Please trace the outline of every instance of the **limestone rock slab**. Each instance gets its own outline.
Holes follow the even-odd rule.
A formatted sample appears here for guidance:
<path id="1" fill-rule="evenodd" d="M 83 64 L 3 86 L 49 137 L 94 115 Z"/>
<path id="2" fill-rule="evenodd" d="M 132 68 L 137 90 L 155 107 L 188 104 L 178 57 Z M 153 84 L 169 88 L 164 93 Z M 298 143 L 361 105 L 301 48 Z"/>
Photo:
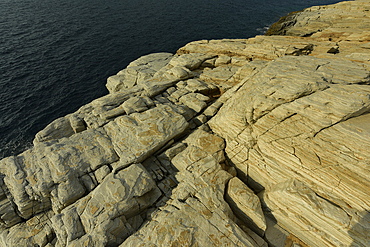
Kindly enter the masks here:
<path id="1" fill-rule="evenodd" d="M 260 201 L 257 195 L 255 195 L 253 191 L 239 179 L 235 177 L 230 180 L 228 184 L 228 188 L 225 195 L 226 199 L 230 206 L 238 217 L 249 227 L 261 236 L 263 236 L 266 229 L 266 222 L 261 206 Z"/>
<path id="2" fill-rule="evenodd" d="M 161 194 L 154 181 L 144 167 L 140 164 L 134 164 L 120 171 L 115 174 L 109 174 L 99 186 L 90 194 L 80 200 L 72 206 L 65 209 L 59 214 L 53 217 L 52 221 L 56 226 L 56 231 L 59 241 L 55 246 L 77 246 L 83 243 L 88 236 L 94 245 L 116 245 L 120 243 L 137 229 L 138 225 L 133 224 L 138 219 L 138 215 L 155 202 Z"/>
<path id="3" fill-rule="evenodd" d="M 71 124 L 67 117 L 62 117 L 55 120 L 44 128 L 44 129 L 37 133 L 34 140 L 34 144 L 41 142 L 48 141 L 65 137 L 68 137 L 74 134 L 75 132 L 71 125 Z"/>
<path id="4" fill-rule="evenodd" d="M 119 72 L 115 75 L 108 78 L 106 86 L 109 92 L 111 93 L 124 90 L 131 88 L 139 83 L 151 78 L 157 72 L 169 62 L 173 55 L 169 53 L 156 53 L 143 56 L 136 60 L 130 63 L 127 68 Z"/>
<path id="5" fill-rule="evenodd" d="M 276 217 L 279 223 L 285 226 L 288 226 L 295 235 L 310 246 L 350 246 L 353 240 L 346 232 L 346 230 L 351 221 L 351 217 L 342 209 L 325 200 L 317 195 L 303 183 L 297 180 L 290 180 L 276 185 L 273 188 L 264 194 L 264 200 L 268 207 L 272 210 L 272 214 Z M 284 214 L 291 212 L 288 216 Z M 334 224 L 337 227 L 333 228 Z"/>
<path id="6" fill-rule="evenodd" d="M 174 67 L 185 67 L 191 70 L 195 70 L 196 69 L 206 60 L 213 58 L 214 56 L 207 54 L 196 53 L 192 53 L 190 54 L 185 54 L 178 56 L 174 56 L 169 63 L 169 65 L 171 65 Z"/>
<path id="7" fill-rule="evenodd" d="M 243 83 L 238 91 L 230 97 L 216 115 L 208 123 L 212 130 L 227 140 L 226 153 L 238 170 L 238 176 L 246 183 L 257 191 L 266 190 L 278 183 L 283 183 L 288 178 L 294 178 L 306 184 L 307 187 L 332 204 L 336 205 L 353 218 L 369 210 L 369 193 L 368 166 L 370 158 L 365 150 L 370 148 L 367 138 L 369 129 L 364 125 L 369 116 L 370 106 L 369 96 L 370 92 L 368 77 L 369 70 L 362 62 L 346 61 L 341 57 L 334 61 L 306 56 L 287 56 L 271 62 Z M 352 226 L 333 221 L 333 225 L 337 224 L 345 236 L 337 244 L 343 241 L 344 246 L 349 245 L 352 238 L 348 233 Z M 327 237 L 330 233 L 325 233 L 326 226 L 318 224 L 316 237 L 322 241 L 335 241 Z M 296 225 L 284 224 L 285 229 L 291 232 L 298 228 L 304 228 L 311 219 L 306 222 L 298 221 Z M 300 211 L 293 212 L 286 206 L 280 213 L 290 216 L 299 217 Z M 320 214 L 320 208 L 314 207 L 308 214 Z M 355 242 L 360 243 L 363 237 L 359 237 Z M 364 230 L 359 229 L 358 236 Z M 351 76 L 352 71 L 357 75 Z"/>
<path id="8" fill-rule="evenodd" d="M 267 33 L 270 35 L 273 34 L 277 34 L 293 36 L 306 36 L 332 38 L 332 40 L 345 39 L 351 39 L 350 37 L 355 34 L 361 34 L 361 31 L 368 31 L 369 20 L 368 17 L 369 5 L 367 1 L 354 1 L 353 3 L 341 2 L 336 4 L 325 6 L 316 6 L 300 11 L 293 13 L 283 18 L 270 28 Z"/>
<path id="9" fill-rule="evenodd" d="M 91 129 L 60 140 L 54 143 L 42 143 L 16 157 L 11 157 L 1 160 L 0 165 L 0 171 L 2 175 L 2 184 L 3 190 L 7 192 L 7 196 L 3 198 L 4 202 L 11 201 L 11 208 L 15 208 L 15 212 L 21 217 L 26 219 L 30 218 L 36 214 L 47 210 L 51 208 L 56 212 L 67 206 L 83 196 L 86 190 L 80 178 L 85 174 L 103 165 L 112 163 L 118 159 L 117 155 L 110 140 L 102 129 L 96 130 Z M 9 222 L 5 220 L 9 212 L 4 212 L 3 219 L 5 225 L 9 227 L 13 224 L 13 219 Z"/>
<path id="10" fill-rule="evenodd" d="M 184 132 L 188 126 L 188 124 L 184 117 L 173 111 L 174 110 L 170 107 L 162 105 L 141 113 L 134 113 L 129 116 L 122 116 L 107 124 L 104 128 L 112 139 L 114 149 L 123 161 L 128 164 L 142 161 L 173 138 Z"/>
<path id="11" fill-rule="evenodd" d="M 44 214 L 35 216 L 26 222 L 19 224 L 12 228 L 8 230 L 1 232 L 0 242 L 1 246 L 13 247 L 20 246 L 45 246 L 54 240 L 54 233 L 51 223 L 50 219 L 54 214 L 51 212 L 47 212 Z"/>
<path id="12" fill-rule="evenodd" d="M 369 246 L 370 136 L 370 63 L 369 0 L 356 0 L 328 6 L 313 7 L 285 18 L 285 34 L 302 36 L 258 36 L 248 39 L 205 40 L 192 42 L 177 51 L 176 55 L 165 53 L 147 55 L 136 60 L 108 80 L 107 85 L 110 93 L 82 107 L 76 112 L 54 121 L 36 135 L 33 147 L 24 153 L 0 160 L 0 245 L 9 246 L 126 246 L 260 246 L 274 245 L 363 246 Z M 265 224 L 263 213 L 276 219 L 276 225 Z M 262 213 L 258 198 L 248 187 L 257 193 L 262 205 Z"/>
<path id="13" fill-rule="evenodd" d="M 175 174 L 179 184 L 173 191 L 170 200 L 159 210 L 153 213 L 152 220 L 148 222 L 137 232 L 124 241 L 121 246 L 211 246 L 219 245 L 222 246 L 268 246 L 263 239 L 252 233 L 249 234 L 236 224 L 234 216 L 229 206 L 224 199 L 224 195 L 227 181 L 231 179 L 231 175 L 222 169 L 221 163 L 223 160 L 219 154 L 224 149 L 224 143 L 222 139 L 216 136 L 201 130 L 197 130 L 184 140 L 188 147 L 170 160 L 176 163 L 180 173 Z M 204 154 L 194 159 L 194 151 Z M 183 164 L 185 165 L 181 167 L 177 164 Z"/>

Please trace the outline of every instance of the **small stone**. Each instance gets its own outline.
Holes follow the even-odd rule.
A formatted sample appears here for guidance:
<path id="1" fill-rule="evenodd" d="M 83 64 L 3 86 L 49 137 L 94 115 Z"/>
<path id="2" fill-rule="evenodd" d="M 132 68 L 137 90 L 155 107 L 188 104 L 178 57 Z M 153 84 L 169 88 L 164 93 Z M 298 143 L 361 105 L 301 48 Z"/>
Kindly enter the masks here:
<path id="1" fill-rule="evenodd" d="M 176 88 L 175 87 L 171 87 L 167 89 L 166 92 L 169 96 L 170 95 L 176 91 Z"/>
<path id="2" fill-rule="evenodd" d="M 183 67 L 175 67 L 167 71 L 168 74 L 175 77 L 176 78 L 181 79 L 185 79 L 189 78 L 192 74 L 191 71 Z"/>
<path id="3" fill-rule="evenodd" d="M 157 102 L 156 105 L 161 104 L 167 104 L 172 102 L 168 99 L 167 98 L 167 97 L 160 95 L 158 95 L 154 98 L 156 102 L 157 100 L 158 104 Z"/>
<path id="4" fill-rule="evenodd" d="M 187 106 L 191 109 L 195 111 L 195 112 L 199 112 L 203 110 L 207 105 L 208 104 L 204 101 L 208 101 L 209 99 L 209 98 L 201 94 L 195 93 L 190 93 L 183 96 L 179 99 L 180 102 Z"/>
<path id="5" fill-rule="evenodd" d="M 193 119 L 193 122 L 198 126 L 199 126 L 205 123 L 206 121 L 207 123 L 207 117 L 203 114 L 200 115 Z"/>
<path id="6" fill-rule="evenodd" d="M 111 172 L 109 167 L 107 166 L 103 166 L 101 167 L 95 171 L 95 176 L 97 180 L 98 183 L 100 184 L 107 175 Z"/>
<path id="7" fill-rule="evenodd" d="M 143 96 L 145 97 L 133 97 L 129 99 L 122 104 L 122 107 L 127 114 L 130 114 L 136 112 L 141 112 L 146 110 L 150 107 L 154 105 L 153 101 L 148 97 Z"/>
<path id="8" fill-rule="evenodd" d="M 97 186 L 97 182 L 93 180 L 96 180 L 92 178 L 89 174 L 85 174 L 85 175 L 81 177 L 81 180 L 84 186 L 87 190 L 88 191 L 90 192 L 91 191 Z"/>
<path id="9" fill-rule="evenodd" d="M 187 81 L 179 81 L 176 85 L 177 88 L 182 89 L 186 87 L 187 85 Z"/>
<path id="10" fill-rule="evenodd" d="M 204 112 L 204 115 L 209 119 L 215 115 L 218 111 L 218 107 L 217 109 L 216 107 L 212 105 L 208 107 L 207 107 Z"/>
<path id="11" fill-rule="evenodd" d="M 75 115 L 73 115 L 69 118 L 71 126 L 75 133 L 78 133 L 82 131 L 86 130 L 86 124 L 84 120 Z"/>
<path id="12" fill-rule="evenodd" d="M 208 67 L 213 68 L 215 66 L 215 62 L 217 58 L 213 58 L 211 59 L 205 60 L 201 65 L 202 68 L 206 68 Z"/>
<path id="13" fill-rule="evenodd" d="M 231 61 L 231 57 L 227 56 L 220 56 L 216 59 L 215 64 L 216 68 L 217 67 L 221 65 L 225 65 L 230 63 Z"/>
<path id="14" fill-rule="evenodd" d="M 185 89 L 179 89 L 175 91 L 171 94 L 171 97 L 177 100 L 179 100 L 179 98 L 189 93 L 189 91 Z"/>

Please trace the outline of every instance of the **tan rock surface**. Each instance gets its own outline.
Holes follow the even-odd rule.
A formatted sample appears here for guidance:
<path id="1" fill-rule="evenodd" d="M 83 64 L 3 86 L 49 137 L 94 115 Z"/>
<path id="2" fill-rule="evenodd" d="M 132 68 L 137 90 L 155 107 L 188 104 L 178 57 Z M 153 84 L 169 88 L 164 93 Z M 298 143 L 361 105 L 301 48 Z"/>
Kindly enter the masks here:
<path id="1" fill-rule="evenodd" d="M 161 196 L 161 192 L 148 172 L 141 164 L 134 164 L 116 173 L 108 175 L 104 180 L 92 193 L 66 208 L 52 218 L 58 240 L 55 246 L 85 246 L 84 242 L 88 239 L 92 244 L 86 245 L 88 246 L 96 246 L 117 245 L 130 235 L 135 232 L 143 220 L 140 214 L 144 212 L 149 207 Z"/>
<path id="2" fill-rule="evenodd" d="M 280 224 L 289 229 L 293 229 L 296 236 L 310 246 L 350 246 L 354 240 L 353 237 L 347 234 L 348 228 L 351 224 L 352 217 L 344 210 L 332 203 L 319 196 L 303 183 L 296 180 L 288 180 L 280 184 L 277 184 L 265 193 L 264 200 Z M 355 242 L 360 242 L 361 238 Z"/>
<path id="3" fill-rule="evenodd" d="M 264 240 L 256 235 L 251 236 L 242 229 L 234 220 L 234 216 L 229 206 L 223 198 L 227 181 L 233 176 L 223 170 L 220 163 L 224 161 L 223 153 L 224 143 L 222 139 L 203 131 L 198 130 L 183 141 L 189 146 L 173 158 L 172 161 L 174 165 L 180 171 L 176 175 L 179 185 L 173 191 L 171 197 L 165 206 L 160 208 L 160 210 L 154 214 L 152 220 L 143 226 L 139 231 L 128 238 L 121 246 L 240 246 L 267 246 Z"/>
<path id="4" fill-rule="evenodd" d="M 370 72 L 369 0 L 362 0 L 310 8 L 284 19 L 289 25 L 281 32 L 292 36 L 259 36 L 250 39 L 198 41 L 187 44 L 174 55 L 167 53 L 151 54 L 135 60 L 126 68 L 108 79 L 107 84 L 110 93 L 51 123 L 36 135 L 33 147 L 21 154 L 0 160 L 0 246 L 277 246 L 369 246 L 370 216 Z"/>
<path id="5" fill-rule="evenodd" d="M 330 39 L 334 41 L 343 40 L 365 41 L 369 39 L 369 31 L 370 23 L 369 19 L 370 15 L 370 9 L 367 0 L 356 0 L 349 3 L 346 1 L 333 5 L 325 6 L 315 6 L 296 13 L 288 18 L 282 20 L 273 25 L 267 33 L 270 34 L 280 34 L 292 36 L 308 36 Z"/>
<path id="6" fill-rule="evenodd" d="M 126 69 L 122 70 L 115 75 L 108 78 L 106 86 L 110 93 L 120 91 L 131 88 L 139 83 L 144 81 L 150 78 L 158 71 L 163 67 L 168 64 L 172 57 L 172 53 L 154 53 L 142 57 L 132 62 L 128 65 Z"/>
<path id="7" fill-rule="evenodd" d="M 245 222 L 257 233 L 261 236 L 263 236 L 266 229 L 266 221 L 261 207 L 260 200 L 257 195 L 255 195 L 253 191 L 239 179 L 237 177 L 233 177 L 229 182 L 227 190 L 225 196 L 226 200 L 236 215 L 240 218 Z"/>
<path id="8" fill-rule="evenodd" d="M 358 213 L 369 210 L 369 151 L 370 146 L 367 127 L 363 124 L 370 117 L 370 88 L 368 79 L 369 71 L 359 64 L 352 63 L 362 70 L 363 77 L 356 79 L 360 72 L 353 76 L 346 77 L 347 71 L 338 66 L 339 70 L 334 71 L 329 60 L 318 59 L 309 57 L 283 57 L 272 62 L 244 84 L 242 88 L 224 105 L 216 116 L 209 123 L 213 131 L 224 137 L 227 141 L 226 153 L 238 169 L 240 176 L 256 190 L 266 189 L 289 178 L 295 178 L 305 183 L 322 197 L 353 217 Z M 275 217 L 291 218 L 286 215 L 303 215 L 319 214 L 319 212 L 300 209 L 295 210 L 291 207 L 286 207 L 278 213 L 272 212 Z M 298 225 L 287 223 L 284 227 L 299 237 Z M 345 247 L 350 244 L 351 237 L 347 236 L 347 240 L 339 240 Z M 328 227 L 323 224 L 318 224 L 321 228 L 315 230 L 325 232 Z M 353 225 L 347 224 L 341 234 L 351 229 Z M 311 221 L 302 221 L 301 229 Z M 284 203 L 290 199 L 282 197 Z M 313 245 L 314 239 L 307 244 Z M 333 241 L 328 239 L 325 245 Z M 330 217 L 330 213 L 326 213 L 326 217 Z"/>

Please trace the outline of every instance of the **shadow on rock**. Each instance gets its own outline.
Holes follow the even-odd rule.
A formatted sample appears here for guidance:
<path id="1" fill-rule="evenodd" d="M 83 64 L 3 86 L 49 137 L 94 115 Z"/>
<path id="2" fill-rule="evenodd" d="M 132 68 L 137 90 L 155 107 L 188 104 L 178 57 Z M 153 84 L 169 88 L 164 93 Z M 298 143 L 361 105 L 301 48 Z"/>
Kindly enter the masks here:
<path id="1" fill-rule="evenodd" d="M 349 246 L 354 247 L 363 247 L 370 246 L 370 212 L 366 211 L 359 213 L 359 218 L 358 222 L 353 225 L 349 232 L 350 237 L 353 239 L 353 243 Z"/>

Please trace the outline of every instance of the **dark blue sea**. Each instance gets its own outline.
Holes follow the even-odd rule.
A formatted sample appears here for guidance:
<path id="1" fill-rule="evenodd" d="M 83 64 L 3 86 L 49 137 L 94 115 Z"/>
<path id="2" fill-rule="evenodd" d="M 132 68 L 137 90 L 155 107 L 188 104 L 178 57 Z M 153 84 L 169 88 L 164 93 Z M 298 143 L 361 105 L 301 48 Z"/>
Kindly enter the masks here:
<path id="1" fill-rule="evenodd" d="M 248 38 L 264 32 L 265 28 L 287 13 L 314 5 L 332 4 L 339 1 L 321 0 L 204 0 L 200 1 L 190 0 L 137 0 L 133 1 L 121 0 L 0 0 L 0 158 L 19 153 L 31 145 L 34 135 L 54 119 L 72 112 L 94 99 L 107 94 L 105 86 L 107 77 L 116 73 L 135 59 L 143 55 L 155 52 L 174 52 L 188 42 L 201 39 Z"/>

